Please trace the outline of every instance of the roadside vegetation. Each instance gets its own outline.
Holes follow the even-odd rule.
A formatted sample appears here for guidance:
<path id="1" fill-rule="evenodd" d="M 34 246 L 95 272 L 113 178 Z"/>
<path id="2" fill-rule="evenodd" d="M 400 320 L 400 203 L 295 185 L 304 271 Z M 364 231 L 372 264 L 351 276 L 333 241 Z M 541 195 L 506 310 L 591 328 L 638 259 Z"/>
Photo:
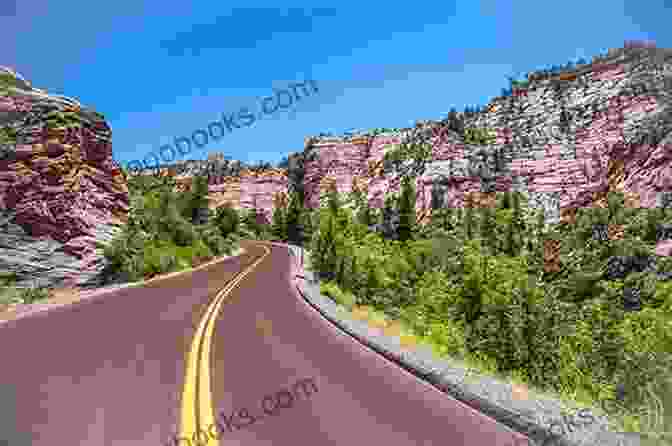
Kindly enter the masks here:
<path id="1" fill-rule="evenodd" d="M 150 278 L 158 274 L 186 269 L 206 262 L 218 256 L 233 254 L 239 247 L 239 238 L 257 238 L 263 234 L 252 211 L 241 216 L 236 209 L 224 206 L 214 211 L 208 208 L 208 191 L 207 176 L 194 176 L 190 191 L 181 193 L 176 191 L 175 179 L 170 176 L 140 175 L 130 176 L 124 172 L 128 180 L 131 205 L 129 211 L 128 222 L 121 233 L 103 251 L 110 263 L 104 274 L 110 282 L 130 282 Z"/>
<path id="2" fill-rule="evenodd" d="M 605 408 L 621 430 L 638 432 L 648 427 L 652 401 L 651 388 L 663 403 L 668 431 L 672 404 L 672 272 L 672 259 L 653 255 L 657 240 L 672 237 L 672 214 L 669 209 L 626 208 L 623 194 L 609 193 L 607 208 L 579 208 L 574 222 L 552 225 L 545 223 L 543 214 L 526 208 L 524 196 L 517 193 L 498 194 L 496 207 L 434 208 L 430 224 L 416 225 L 413 181 L 406 179 L 399 194 L 386 199 L 386 210 L 370 209 L 361 190 L 344 195 L 331 190 L 323 207 L 312 211 L 303 210 L 299 220 L 315 224 L 314 234 L 305 238 L 311 269 L 320 275 L 322 292 L 351 311 L 351 317 L 367 319 L 375 326 L 394 327 L 406 338 L 430 345 L 438 354 L 462 361 L 487 374 L 500 376 L 583 407 Z M 287 240 L 286 210 L 279 208 L 274 215 L 272 232 L 280 239 Z"/>
<path id="3" fill-rule="evenodd" d="M 17 277 L 15 273 L 2 273 L 0 276 L 0 307 L 15 304 L 28 304 L 35 303 L 48 298 L 48 290 L 43 287 L 34 286 L 30 287 L 17 287 L 16 285 Z"/>

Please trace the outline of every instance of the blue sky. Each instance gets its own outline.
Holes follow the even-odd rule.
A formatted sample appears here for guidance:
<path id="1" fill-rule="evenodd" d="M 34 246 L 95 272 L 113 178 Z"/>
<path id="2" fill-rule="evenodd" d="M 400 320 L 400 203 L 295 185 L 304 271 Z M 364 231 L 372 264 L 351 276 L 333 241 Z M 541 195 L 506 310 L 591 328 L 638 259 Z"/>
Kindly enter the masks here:
<path id="1" fill-rule="evenodd" d="M 38 88 L 73 97 L 104 114 L 113 131 L 113 157 L 124 164 L 219 119 L 222 113 L 236 113 L 241 107 L 258 108 L 260 99 L 294 82 L 313 78 L 320 92 L 208 144 L 189 158 L 204 158 L 210 150 L 244 161 L 277 161 L 286 153 L 302 150 L 306 137 L 324 132 L 341 133 L 352 128 L 405 127 L 420 119 L 440 119 L 453 106 L 461 111 L 466 104 L 483 105 L 507 86 L 506 77 L 582 57 L 588 58 L 633 39 L 653 39 L 662 47 L 672 47 L 672 2 L 668 0 L 603 0 L 550 2 L 483 0 L 406 3 L 350 3 L 344 0 L 334 6 L 286 1 L 275 3 L 195 0 L 188 2 L 125 0 L 94 2 L 79 0 L 20 0 L 13 15 L 0 11 L 0 65 L 13 67 Z"/>

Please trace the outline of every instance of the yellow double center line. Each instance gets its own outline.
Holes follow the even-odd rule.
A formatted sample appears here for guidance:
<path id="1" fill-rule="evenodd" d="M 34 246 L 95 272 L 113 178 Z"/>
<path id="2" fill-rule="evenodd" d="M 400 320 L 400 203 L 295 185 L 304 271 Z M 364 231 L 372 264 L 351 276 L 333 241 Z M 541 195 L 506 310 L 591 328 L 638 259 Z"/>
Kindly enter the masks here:
<path id="1" fill-rule="evenodd" d="M 216 318 L 226 298 L 236 286 L 270 254 L 271 250 L 267 246 L 262 246 L 266 253 L 238 275 L 221 290 L 209 305 L 196 330 L 187 359 L 185 377 L 181 403 L 180 438 L 189 440 L 196 439 L 195 443 L 204 446 L 217 446 L 218 440 L 208 432 L 215 424 L 215 414 L 212 399 L 210 376 L 211 363 L 210 359 L 212 340 Z M 193 437 L 198 430 L 198 436 Z M 195 444 L 190 441 L 186 444 Z"/>

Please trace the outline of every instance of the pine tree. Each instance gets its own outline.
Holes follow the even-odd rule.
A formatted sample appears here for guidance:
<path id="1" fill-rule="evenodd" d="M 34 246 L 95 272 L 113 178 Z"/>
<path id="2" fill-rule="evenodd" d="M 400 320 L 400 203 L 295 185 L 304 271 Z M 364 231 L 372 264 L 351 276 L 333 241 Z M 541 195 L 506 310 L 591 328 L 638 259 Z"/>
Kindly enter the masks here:
<path id="1" fill-rule="evenodd" d="M 521 234 L 518 230 L 516 226 L 515 221 L 511 220 L 507 224 L 505 228 L 504 239 L 504 252 L 508 255 L 512 257 L 518 257 L 521 253 Z"/>
<path id="2" fill-rule="evenodd" d="M 359 224 L 363 225 L 368 228 L 372 222 L 371 209 L 368 200 L 368 195 L 366 190 L 361 190 L 353 177 L 352 188 L 352 193 L 357 209 L 357 220 Z"/>
<path id="3" fill-rule="evenodd" d="M 301 202 L 298 192 L 293 189 L 290 193 L 289 201 L 286 213 L 286 235 L 288 240 L 293 244 L 302 245 L 304 240 L 304 215 L 305 211 Z"/>
<path id="4" fill-rule="evenodd" d="M 500 206 L 503 209 L 511 209 L 513 204 L 512 201 L 511 193 L 509 191 L 505 191 L 502 196 Z"/>
<path id="5" fill-rule="evenodd" d="M 368 199 L 365 199 L 360 210 L 359 217 L 359 223 L 368 228 L 374 223 L 374 218 L 372 214 L 372 210 L 369 203 Z"/>
<path id="6" fill-rule="evenodd" d="M 315 272 L 316 271 L 321 271 L 322 266 L 323 262 L 323 255 L 324 255 L 322 243 L 322 238 L 319 230 L 321 225 L 318 224 L 317 230 L 313 231 L 311 225 L 311 238 L 309 239 L 308 248 L 311 252 L 310 257 L 311 264 Z M 317 212 L 321 211 L 318 208 Z"/>
<path id="7" fill-rule="evenodd" d="M 449 207 L 448 207 L 444 209 L 444 213 L 443 228 L 446 231 L 451 231 L 454 229 L 453 224 L 454 212 L 453 208 Z"/>
<path id="8" fill-rule="evenodd" d="M 394 201 L 393 196 L 389 195 L 385 197 L 384 204 L 381 214 L 382 225 L 382 229 L 383 237 L 387 239 L 394 239 L 397 234 L 392 220 L 394 213 Z"/>
<path id="9" fill-rule="evenodd" d="M 359 288 L 358 285 L 360 281 L 359 276 L 359 272 L 357 266 L 357 258 L 355 254 L 351 255 L 350 276 L 350 291 Z"/>
<path id="10" fill-rule="evenodd" d="M 513 213 L 514 231 L 521 233 L 526 230 L 525 225 L 524 218 L 521 205 L 521 195 L 519 191 L 514 191 L 511 195 L 511 202 Z"/>
<path id="11" fill-rule="evenodd" d="M 415 186 L 410 176 L 403 177 L 400 198 L 398 205 L 399 219 L 399 225 L 398 230 L 399 240 L 404 242 L 409 240 L 412 238 L 412 234 L 415 224 L 416 215 L 415 202 Z"/>
<path id="12" fill-rule="evenodd" d="M 208 186 L 207 177 L 203 176 L 196 176 L 192 185 L 191 219 L 192 223 L 198 225 L 206 223 L 209 213 Z"/>
<path id="13" fill-rule="evenodd" d="M 338 228 L 337 217 L 332 214 L 326 215 L 326 231 L 320 231 L 320 234 L 324 234 L 325 258 L 324 259 L 325 269 L 323 270 L 333 275 L 336 270 L 338 260 L 336 238 L 337 240 Z"/>
<path id="14" fill-rule="evenodd" d="M 463 228 L 466 240 L 470 240 L 474 237 L 473 225 L 474 219 L 473 213 L 473 209 L 470 205 L 464 209 Z"/>
<path id="15" fill-rule="evenodd" d="M 496 224 L 494 216 L 491 208 L 487 206 L 483 206 L 480 211 L 481 216 L 480 227 L 481 236 L 483 237 L 486 246 L 490 248 L 493 252 L 497 252 L 497 237 Z"/>
<path id="16" fill-rule="evenodd" d="M 455 219 L 456 225 L 459 229 L 463 223 L 464 215 L 463 209 L 461 207 L 457 207 L 456 209 L 455 207 Z"/>
<path id="17" fill-rule="evenodd" d="M 215 224 L 219 229 L 222 236 L 225 237 L 232 233 L 238 233 L 240 218 L 237 210 L 233 208 L 228 204 L 225 204 L 224 206 L 217 208 L 215 215 Z"/>
<path id="18" fill-rule="evenodd" d="M 246 227 L 256 236 L 260 235 L 261 230 L 260 226 L 258 222 L 258 211 L 256 205 L 256 199 L 253 207 L 248 210 L 245 214 L 243 220 Z"/>
<path id="19" fill-rule="evenodd" d="M 303 235 L 302 240 L 305 243 L 310 243 L 313 239 L 315 229 L 318 225 L 319 220 L 316 216 L 317 214 L 309 209 L 304 207 L 301 218 L 301 226 L 303 230 Z"/>
<path id="20" fill-rule="evenodd" d="M 287 240 L 288 226 L 286 216 L 286 210 L 280 206 L 276 206 L 273 211 L 272 217 L 271 232 L 273 236 L 277 239 L 282 241 Z"/>
<path id="21" fill-rule="evenodd" d="M 448 232 L 453 231 L 453 224 L 454 210 L 451 208 L 440 208 L 438 209 L 432 210 L 431 221 L 432 227 Z"/>
<path id="22" fill-rule="evenodd" d="M 336 185 L 334 183 L 329 189 L 327 196 L 328 204 L 328 208 L 332 216 L 338 216 L 338 211 L 341 205 Z"/>

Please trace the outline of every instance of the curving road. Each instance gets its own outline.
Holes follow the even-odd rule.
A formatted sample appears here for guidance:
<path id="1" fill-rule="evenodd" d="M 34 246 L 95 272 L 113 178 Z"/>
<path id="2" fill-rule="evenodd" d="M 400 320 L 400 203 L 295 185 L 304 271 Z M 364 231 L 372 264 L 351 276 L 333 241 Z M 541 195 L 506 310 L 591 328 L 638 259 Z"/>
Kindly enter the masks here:
<path id="1" fill-rule="evenodd" d="M 140 288 L 127 288 L 0 325 L 0 445 L 19 446 L 65 445 L 156 446 L 172 445 L 311 446 L 407 445 L 420 446 L 525 446 L 525 437 L 449 397 L 343 334 L 303 301 L 292 281 L 297 268 L 286 247 L 267 243 L 243 242 L 245 253 L 199 270 L 152 282 Z"/>

